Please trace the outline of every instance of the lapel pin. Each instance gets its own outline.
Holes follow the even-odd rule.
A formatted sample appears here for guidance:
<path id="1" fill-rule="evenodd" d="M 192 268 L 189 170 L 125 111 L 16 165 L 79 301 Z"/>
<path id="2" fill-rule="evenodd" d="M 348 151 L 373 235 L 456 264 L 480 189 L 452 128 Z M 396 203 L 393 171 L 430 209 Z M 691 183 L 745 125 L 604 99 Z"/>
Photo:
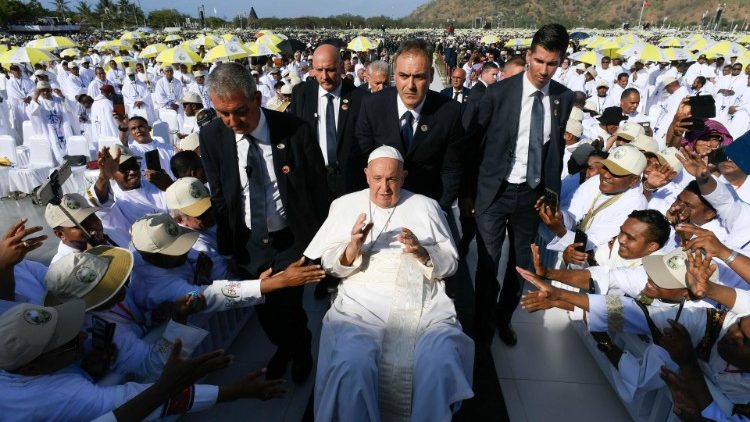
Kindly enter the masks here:
<path id="1" fill-rule="evenodd" d="M 555 99 L 554 102 L 555 105 L 559 105 L 560 102 L 559 99 Z"/>
<path id="2" fill-rule="evenodd" d="M 289 174 L 291 172 L 291 168 L 287 165 L 283 165 L 285 166 L 282 166 L 281 170 L 283 174 Z"/>
<path id="3" fill-rule="evenodd" d="M 281 143 L 277 144 L 277 149 L 283 150 L 286 147 L 284 143 Z"/>
<path id="4" fill-rule="evenodd" d="M 342 103 L 341 108 L 342 111 L 347 111 L 349 108 L 349 104 L 347 102 L 343 102 L 345 103 Z"/>
<path id="5" fill-rule="evenodd" d="M 425 124 L 424 124 L 420 126 L 420 130 L 423 132 L 427 132 L 428 130 L 428 126 Z"/>

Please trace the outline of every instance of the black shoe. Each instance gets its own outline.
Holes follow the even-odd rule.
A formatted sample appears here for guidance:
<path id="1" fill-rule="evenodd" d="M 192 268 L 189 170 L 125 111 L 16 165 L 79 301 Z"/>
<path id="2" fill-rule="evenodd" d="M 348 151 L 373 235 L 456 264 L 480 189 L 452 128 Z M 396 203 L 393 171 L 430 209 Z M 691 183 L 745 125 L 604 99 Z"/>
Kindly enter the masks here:
<path id="1" fill-rule="evenodd" d="M 313 362 L 312 355 L 308 346 L 305 350 L 295 354 L 292 361 L 291 376 L 294 383 L 301 384 L 305 382 L 311 373 Z"/>
<path id="2" fill-rule="evenodd" d="M 509 324 L 505 324 L 503 325 L 498 325 L 497 330 L 498 336 L 506 345 L 511 346 L 515 346 L 517 342 L 517 336 L 515 332 Z"/>
<path id="3" fill-rule="evenodd" d="M 282 378 L 287 369 L 287 365 L 291 359 L 291 354 L 287 351 L 283 349 L 279 348 L 269 361 L 266 367 L 266 379 L 270 380 Z"/>

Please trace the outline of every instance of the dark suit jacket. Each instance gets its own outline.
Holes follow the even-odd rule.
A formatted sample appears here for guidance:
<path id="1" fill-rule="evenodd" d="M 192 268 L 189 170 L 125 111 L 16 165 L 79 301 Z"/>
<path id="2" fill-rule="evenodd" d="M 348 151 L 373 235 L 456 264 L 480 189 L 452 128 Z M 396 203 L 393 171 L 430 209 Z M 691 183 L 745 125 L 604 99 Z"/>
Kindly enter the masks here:
<path id="1" fill-rule="evenodd" d="M 285 261 L 298 259 L 326 217 L 328 209 L 326 177 L 323 159 L 307 124 L 292 114 L 261 109 L 266 116 L 273 148 L 274 169 L 289 228 L 294 237 L 294 244 Z M 199 136 L 203 163 L 210 187 L 212 204 L 217 223 L 218 250 L 221 254 L 230 255 L 241 265 L 248 265 L 250 261 L 248 246 L 249 231 L 242 216 L 244 205 L 242 201 L 235 134 L 219 118 L 201 128 Z M 289 262 L 278 262 L 274 263 L 274 270 L 284 269 Z"/>
<path id="2" fill-rule="evenodd" d="M 337 151 L 338 167 L 328 166 L 328 184 L 331 200 L 348 193 L 360 190 L 367 187 L 363 169 L 366 165 L 366 158 L 359 148 L 359 144 L 355 138 L 355 128 L 362 98 L 369 94 L 365 91 L 356 88 L 350 80 L 346 79 L 342 82 L 341 91 L 341 99 L 338 112 L 337 137 Z M 292 107 L 296 115 L 307 122 L 312 130 L 313 138 L 317 144 L 317 133 L 319 121 L 318 114 L 318 92 L 319 86 L 315 78 L 308 78 L 305 83 L 296 85 L 293 90 L 293 98 Z M 324 150 L 320 154 L 327 154 Z"/>
<path id="3" fill-rule="evenodd" d="M 477 215 L 485 211 L 494 199 L 513 166 L 519 121 L 524 72 L 496 83 L 487 88 L 486 92 L 479 104 L 477 126 L 472 129 L 472 136 L 486 136 L 483 149 L 477 152 L 481 155 L 476 187 L 477 191 L 475 205 L 475 211 Z M 559 193 L 561 183 L 562 159 L 564 148 L 563 134 L 573 105 L 574 93 L 554 80 L 549 82 L 549 91 L 552 123 L 549 141 L 543 146 L 541 181 L 537 191 L 542 192 L 545 186 Z"/>
<path id="4" fill-rule="evenodd" d="M 453 88 L 454 87 L 450 86 L 449 87 L 444 89 L 440 91 L 440 95 L 441 94 L 451 99 L 452 99 L 453 95 Z M 466 103 L 468 99 L 470 93 L 470 89 L 465 87 L 462 87 L 462 103 Z"/>
<path id="5" fill-rule="evenodd" d="M 405 158 L 405 167 L 409 173 L 404 184 L 404 188 L 413 192 L 425 195 L 438 201 L 441 206 L 448 208 L 457 196 L 461 181 L 464 132 L 461 122 L 461 104 L 434 91 L 428 91 L 410 147 L 407 152 L 400 134 L 400 119 L 397 106 L 397 90 L 393 87 L 388 87 L 363 99 L 357 126 L 357 137 L 364 153 L 368 154 L 378 146 L 387 145 L 397 148 Z"/>

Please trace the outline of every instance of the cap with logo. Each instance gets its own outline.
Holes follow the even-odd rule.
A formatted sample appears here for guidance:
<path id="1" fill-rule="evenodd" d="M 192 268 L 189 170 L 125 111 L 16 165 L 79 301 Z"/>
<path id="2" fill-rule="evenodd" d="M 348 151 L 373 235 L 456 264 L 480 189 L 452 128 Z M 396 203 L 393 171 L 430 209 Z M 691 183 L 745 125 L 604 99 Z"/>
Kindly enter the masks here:
<path id="1" fill-rule="evenodd" d="M 182 104 L 202 104 L 202 100 L 200 96 L 196 93 L 192 91 L 187 91 L 183 96 L 181 100 Z"/>
<path id="2" fill-rule="evenodd" d="M 641 152 L 645 153 L 656 154 L 658 151 L 658 144 L 656 140 L 649 136 L 644 133 L 636 136 L 634 140 L 630 142 L 630 145 L 638 148 Z"/>
<path id="3" fill-rule="evenodd" d="M 199 135 L 197 132 L 193 132 L 186 137 L 180 140 L 179 148 L 184 151 L 190 150 L 191 151 L 195 151 L 199 146 Z"/>
<path id="4" fill-rule="evenodd" d="M 658 287 L 665 289 L 678 289 L 687 287 L 685 279 L 687 272 L 687 257 L 685 252 L 680 247 L 665 255 L 650 255 L 642 258 L 643 266 L 652 282 Z M 718 277 L 718 270 L 711 275 L 710 280 L 716 281 Z"/>
<path id="5" fill-rule="evenodd" d="M 638 135 L 645 134 L 644 128 L 640 125 L 636 123 L 628 122 L 621 122 L 620 126 L 615 135 L 628 141 L 633 141 Z"/>
<path id="6" fill-rule="evenodd" d="M 135 155 L 129 148 L 121 144 L 117 143 L 109 147 L 110 155 L 114 158 L 117 150 L 121 151 L 119 159 L 118 164 L 122 164 L 128 160 L 133 158 L 140 159 L 140 157 Z"/>
<path id="7" fill-rule="evenodd" d="M 0 315 L 0 369 L 7 370 L 14 370 L 29 363 L 44 353 L 59 348 L 78 336 L 83 324 L 85 315 L 84 301 L 76 300 L 53 307 L 47 307 L 26 303 L 18 304 Z"/>
<path id="8" fill-rule="evenodd" d="M 673 83 L 678 82 L 678 81 L 675 77 L 669 76 L 671 77 L 666 77 L 663 81 L 663 86 L 665 87 Z"/>
<path id="9" fill-rule="evenodd" d="M 47 72 L 41 69 L 37 69 L 34 73 L 34 76 L 47 76 L 48 74 Z"/>
<path id="10" fill-rule="evenodd" d="M 98 246 L 82 253 L 72 253 L 64 256 L 50 266 L 45 279 L 47 290 L 44 301 L 45 305 L 50 306 L 76 299 L 82 299 L 88 311 L 105 303 L 116 295 L 129 278 L 133 265 L 133 256 L 131 252 L 123 248 L 107 246 Z"/>
<path id="11" fill-rule="evenodd" d="M 179 225 L 167 214 L 153 214 L 141 218 L 135 221 L 131 228 L 132 243 L 138 251 L 148 253 L 156 253 L 173 256 L 178 256 L 187 253 L 192 247 L 200 234 L 196 231 Z"/>
<path id="12" fill-rule="evenodd" d="M 204 77 L 207 75 L 206 71 L 201 70 L 197 70 L 193 72 L 193 76 L 197 78 L 198 77 Z"/>
<path id="13" fill-rule="evenodd" d="M 655 154 L 658 160 L 661 165 L 669 165 L 672 169 L 678 173 L 682 172 L 683 166 L 677 157 L 679 150 L 674 147 L 669 147 L 665 149 L 660 151 Z"/>
<path id="14" fill-rule="evenodd" d="M 596 86 L 597 90 L 599 88 L 609 88 L 609 84 L 606 80 L 602 79 L 601 79 L 597 82 Z"/>
<path id="15" fill-rule="evenodd" d="M 66 215 L 65 211 L 79 223 L 83 222 L 87 218 L 100 208 L 91 206 L 82 195 L 75 193 L 64 194 L 59 207 L 50 203 L 46 206 L 45 213 L 45 220 L 51 228 L 62 227 L 76 227 L 76 224 Z M 63 206 L 64 211 L 59 208 Z"/>
<path id="16" fill-rule="evenodd" d="M 628 145 L 621 145 L 609 151 L 608 157 L 602 161 L 602 165 L 607 168 L 610 172 L 616 176 L 641 175 L 647 164 L 647 160 L 644 154 L 635 147 Z"/>
<path id="17" fill-rule="evenodd" d="M 207 189 L 199 179 L 192 177 L 184 177 L 177 180 L 166 189 L 166 196 L 168 207 L 173 210 L 179 210 L 188 216 L 197 217 L 205 213 L 211 206 L 210 195 Z"/>

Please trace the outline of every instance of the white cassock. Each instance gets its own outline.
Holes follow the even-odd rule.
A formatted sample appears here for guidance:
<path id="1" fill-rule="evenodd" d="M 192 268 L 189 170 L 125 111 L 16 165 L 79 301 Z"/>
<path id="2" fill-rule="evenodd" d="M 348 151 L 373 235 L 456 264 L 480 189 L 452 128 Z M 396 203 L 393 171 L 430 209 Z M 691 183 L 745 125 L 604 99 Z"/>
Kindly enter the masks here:
<path id="1" fill-rule="evenodd" d="M 192 82 L 188 87 L 188 91 L 193 92 L 199 95 L 202 99 L 204 108 L 213 108 L 213 105 L 210 99 L 206 85 L 200 85 L 196 82 Z"/>
<path id="2" fill-rule="evenodd" d="M 95 72 L 93 69 L 89 68 L 85 68 L 81 67 L 80 69 L 79 67 L 79 75 L 84 84 L 88 87 L 88 86 L 95 78 Z"/>
<path id="3" fill-rule="evenodd" d="M 106 78 L 114 83 L 115 88 L 120 88 L 124 84 L 125 74 L 123 69 L 118 68 L 116 69 L 111 69 L 106 73 Z"/>
<path id="4" fill-rule="evenodd" d="M 118 124 L 113 116 L 113 102 L 100 93 L 94 100 L 90 114 L 93 136 L 95 140 L 99 140 L 101 137 L 108 136 L 119 138 L 119 133 L 120 133 Z"/>
<path id="5" fill-rule="evenodd" d="M 315 419 L 321 421 L 414 420 L 448 421 L 459 402 L 472 396 L 472 372 L 474 349 L 473 341 L 461 331 L 453 303 L 446 295 L 442 279 L 454 273 L 457 267 L 457 254 L 443 213 L 436 202 L 426 197 L 402 190 L 398 206 L 383 210 L 369 201 L 369 189 L 340 197 L 332 203 L 328 217 L 304 253 L 311 258 L 319 257 L 326 272 L 342 279 L 336 298 L 323 320 L 315 387 Z M 348 268 L 339 263 L 351 236 L 351 227 L 361 213 L 368 213 L 374 225 L 362 249 L 363 254 Z M 403 228 L 411 229 L 430 256 L 431 266 L 422 265 L 410 254 L 404 254 L 397 238 Z"/>
<path id="6" fill-rule="evenodd" d="M 65 123 L 67 111 L 62 99 L 54 96 L 49 100 L 45 99 L 40 96 L 36 100 L 32 100 L 27 107 L 27 112 L 31 119 L 33 131 L 37 135 L 44 136 L 49 142 L 54 160 L 56 165 L 61 164 L 66 153 L 66 136 L 71 134 L 69 123 L 66 131 Z"/>
<path id="7" fill-rule="evenodd" d="M 24 99 L 33 95 L 35 88 L 34 84 L 30 79 L 26 78 L 18 79 L 12 76 L 8 81 L 6 87 L 10 112 L 10 120 L 14 129 L 20 134 L 22 134 L 22 125 L 23 121 L 28 120 Z"/>
<path id="8" fill-rule="evenodd" d="M 112 82 L 107 79 L 103 81 L 97 78 L 91 81 L 88 87 L 87 91 L 87 95 L 95 99 L 101 94 L 100 88 L 105 85 L 109 85 L 114 86 Z"/>
<path id="9" fill-rule="evenodd" d="M 170 81 L 165 77 L 158 80 L 155 86 L 154 98 L 155 104 L 155 108 L 157 109 L 159 120 L 167 122 L 173 121 L 176 123 L 180 108 L 176 111 L 171 108 L 172 104 L 179 104 L 178 102 L 182 97 L 182 93 L 183 87 L 181 82 L 175 78 Z M 176 131 L 180 128 L 170 126 L 170 130 Z M 175 114 L 173 116 L 167 114 Z"/>
<path id="10" fill-rule="evenodd" d="M 15 140 L 16 144 L 20 144 L 21 138 L 14 128 L 12 127 L 10 115 L 10 110 L 9 106 L 8 101 L 0 97 L 0 135 L 9 135 Z"/>
<path id="11" fill-rule="evenodd" d="M 122 89 L 122 93 L 127 115 L 131 117 L 136 116 L 140 116 L 146 119 L 149 125 L 153 123 L 155 114 L 154 113 L 150 92 L 145 84 L 138 79 L 131 81 L 130 78 L 126 78 Z M 144 103 L 137 107 L 135 105 L 136 100 Z"/>

